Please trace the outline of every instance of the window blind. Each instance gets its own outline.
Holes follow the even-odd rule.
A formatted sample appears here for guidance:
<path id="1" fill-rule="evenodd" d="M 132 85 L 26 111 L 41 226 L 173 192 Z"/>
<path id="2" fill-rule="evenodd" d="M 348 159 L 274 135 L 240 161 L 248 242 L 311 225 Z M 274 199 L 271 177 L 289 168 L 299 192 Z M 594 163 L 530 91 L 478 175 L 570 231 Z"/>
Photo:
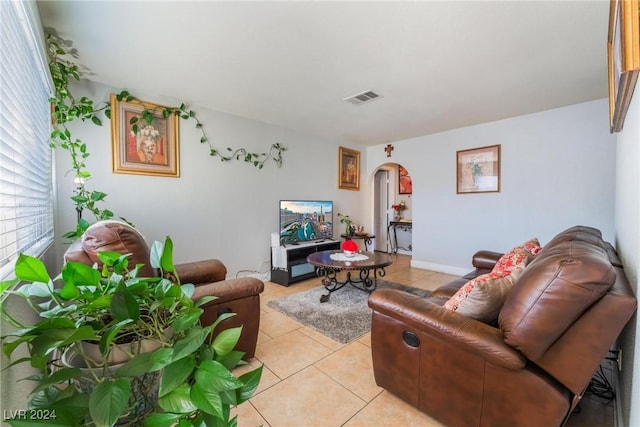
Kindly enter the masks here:
<path id="1" fill-rule="evenodd" d="M 51 80 L 46 65 L 46 55 L 40 34 L 40 22 L 31 10 L 25 9 L 27 2 L 12 1 L 0 3 L 0 114 L 0 279 L 4 279 L 12 273 L 15 260 L 21 252 L 36 256 L 40 255 L 53 241 L 53 223 L 52 151 L 49 145 L 51 125 L 49 96 L 52 90 Z"/>

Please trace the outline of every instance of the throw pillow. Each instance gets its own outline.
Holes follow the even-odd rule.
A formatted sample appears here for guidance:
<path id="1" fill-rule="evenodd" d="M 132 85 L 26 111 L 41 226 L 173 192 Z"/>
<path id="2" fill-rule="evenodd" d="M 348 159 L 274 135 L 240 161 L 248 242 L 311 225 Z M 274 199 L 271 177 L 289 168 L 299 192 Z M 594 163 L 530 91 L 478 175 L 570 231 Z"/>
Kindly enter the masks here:
<path id="1" fill-rule="evenodd" d="M 538 239 L 536 238 L 532 238 L 523 244 L 522 247 L 533 256 L 537 255 L 537 253 L 541 251 L 543 247 L 541 247 Z"/>
<path id="2" fill-rule="evenodd" d="M 512 274 L 502 275 L 498 273 L 488 273 L 471 280 L 464 285 L 444 304 L 444 308 L 489 324 L 496 321 L 504 303 L 511 291 L 514 283 L 525 267 L 520 267 L 513 270 Z"/>
<path id="3" fill-rule="evenodd" d="M 496 273 L 502 276 L 510 274 L 514 269 L 525 266 L 531 253 L 525 250 L 523 246 L 516 246 L 500 258 L 490 273 Z"/>

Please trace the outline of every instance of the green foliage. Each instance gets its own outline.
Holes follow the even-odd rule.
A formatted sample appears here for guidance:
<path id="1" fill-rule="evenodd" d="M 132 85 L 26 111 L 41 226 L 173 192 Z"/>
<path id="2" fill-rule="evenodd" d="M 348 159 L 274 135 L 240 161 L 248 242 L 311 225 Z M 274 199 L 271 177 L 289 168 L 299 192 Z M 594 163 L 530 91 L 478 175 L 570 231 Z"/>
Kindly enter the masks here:
<path id="1" fill-rule="evenodd" d="M 349 215 L 344 215 L 340 213 L 338 213 L 339 222 L 345 224 L 345 233 L 348 237 L 349 236 L 353 235 L 354 231 L 354 229 L 352 225 L 353 221 L 350 219 Z"/>
<path id="2" fill-rule="evenodd" d="M 54 94 L 51 98 L 53 129 L 51 133 L 50 147 L 66 150 L 70 157 L 71 163 L 70 173 L 76 182 L 75 194 L 71 198 L 80 214 L 85 210 L 92 213 L 97 220 L 111 219 L 114 215 L 112 211 L 99 207 L 108 195 L 104 192 L 88 190 L 86 183 L 92 176 L 85 163 L 90 154 L 86 143 L 72 135 L 68 124 L 78 119 L 102 126 L 100 116 L 103 112 L 107 118 L 111 118 L 110 104 L 106 102 L 98 104 L 87 97 L 75 98 L 70 89 L 71 82 L 80 80 L 80 68 L 74 61 L 78 56 L 75 50 L 68 47 L 70 43 L 50 33 L 47 37 L 49 56 L 49 65 L 54 85 Z M 194 120 L 196 129 L 201 133 L 199 141 L 203 144 L 209 144 L 209 155 L 219 157 L 221 161 L 242 160 L 261 170 L 269 159 L 273 160 L 279 168 L 282 164 L 282 155 L 286 148 L 278 143 L 272 144 L 267 152 L 257 153 L 248 151 L 244 148 L 235 149 L 227 147 L 224 154 L 212 144 L 195 112 L 182 103 L 179 107 L 159 107 L 151 110 L 145 107 L 141 113 L 141 117 L 134 117 L 130 120 L 133 132 L 137 133 L 140 125 L 153 124 L 154 114 L 161 114 L 164 119 L 174 114 L 184 120 Z M 80 237 L 89 225 L 87 221 L 81 219 L 80 215 L 76 230 L 68 231 L 63 237 L 72 239 Z M 116 96 L 119 101 L 142 102 L 124 89 Z"/>
<path id="3" fill-rule="evenodd" d="M 230 419 L 230 408 L 248 400 L 256 390 L 261 376 L 262 367 L 236 378 L 231 370 L 241 363 L 243 353 L 234 350 L 240 336 L 241 327 L 227 329 L 208 339 L 217 325 L 235 314 L 223 314 L 211 325 L 205 327 L 200 324 L 201 302 L 192 301 L 193 284 L 180 284 L 173 264 L 171 239 L 167 237 L 164 244 L 157 242 L 152 245 L 150 265 L 160 270 L 160 277 L 138 277 L 139 266 L 129 266 L 129 256 L 113 252 L 101 252 L 97 255 L 104 266 L 100 269 L 75 262 L 67 262 L 58 276 L 52 279 L 41 260 L 21 254 L 16 264 L 16 276 L 23 284 L 13 291 L 16 280 L 0 283 L 0 290 L 4 293 L 22 297 L 39 316 L 39 320 L 33 325 L 21 324 L 8 314 L 4 305 L 0 307 L 4 319 L 16 327 L 16 331 L 1 337 L 3 353 L 10 359 L 17 348 L 25 346 L 30 356 L 12 361 L 10 366 L 28 362 L 40 372 L 26 379 L 36 382 L 31 394 L 30 407 L 53 416 L 45 420 L 18 419 L 6 420 L 12 426 L 50 425 L 69 426 L 83 425 L 110 426 L 125 419 L 136 425 L 157 426 L 236 426 L 235 418 Z M 130 359 L 118 366 L 109 366 L 109 358 L 116 347 L 126 350 Z M 154 340 L 159 345 L 154 350 L 143 351 L 139 345 L 130 347 L 124 344 L 144 340 Z M 57 355 L 74 355 L 83 362 L 80 367 L 60 363 Z M 92 355 L 83 350 L 86 342 L 98 343 L 98 355 Z M 149 405 L 144 412 L 138 411 L 141 397 Z M 155 401 L 148 398 L 158 395 Z"/>
<path id="4" fill-rule="evenodd" d="M 129 123 L 132 125 L 132 132 L 137 133 L 140 127 L 152 124 L 154 120 L 154 116 L 160 115 L 165 118 L 175 115 L 184 120 L 193 120 L 195 123 L 195 127 L 201 134 L 199 143 L 208 144 L 210 156 L 215 156 L 224 162 L 234 160 L 241 160 L 252 165 L 258 169 L 262 169 L 267 161 L 272 159 L 279 168 L 282 164 L 282 155 L 286 148 L 278 143 L 272 144 L 268 152 L 257 153 L 248 151 L 244 148 L 234 149 L 228 146 L 225 153 L 214 147 L 206 133 L 203 125 L 198 118 L 196 112 L 190 109 L 183 103 L 177 107 L 168 107 L 158 106 L 150 109 L 142 101 L 131 94 L 128 91 L 124 90 L 115 95 L 118 101 L 134 102 L 144 106 L 140 118 L 136 117 L 131 118 Z M 112 114 L 108 105 L 105 110 L 105 115 L 110 118 Z"/>

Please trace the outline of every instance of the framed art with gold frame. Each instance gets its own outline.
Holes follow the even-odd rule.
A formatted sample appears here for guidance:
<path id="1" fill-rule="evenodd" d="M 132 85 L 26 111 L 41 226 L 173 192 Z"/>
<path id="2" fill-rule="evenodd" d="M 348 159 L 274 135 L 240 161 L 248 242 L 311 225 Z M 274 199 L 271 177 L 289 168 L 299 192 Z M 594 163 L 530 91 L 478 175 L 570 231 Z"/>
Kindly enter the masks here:
<path id="1" fill-rule="evenodd" d="M 500 145 L 489 146 L 457 151 L 457 194 L 476 193 L 500 192 Z"/>
<path id="2" fill-rule="evenodd" d="M 343 147 L 339 147 L 339 164 L 338 171 L 339 189 L 343 189 L 359 191 L 360 183 L 360 151 L 350 149 Z"/>
<path id="3" fill-rule="evenodd" d="M 174 114 L 164 117 L 162 113 L 166 107 L 146 102 L 133 102 L 119 101 L 113 93 L 111 99 L 112 168 L 114 173 L 175 177 L 179 177 L 179 117 Z M 146 108 L 153 116 L 153 120 L 150 125 L 142 118 L 142 113 Z M 134 132 L 134 126 L 131 119 L 135 122 L 137 117 L 137 132 Z"/>
<path id="4" fill-rule="evenodd" d="M 623 127 L 625 118 L 634 90 L 640 69 L 640 27 L 639 4 L 638 0 L 610 0 L 610 9 L 608 39 L 607 47 L 608 55 L 609 97 L 610 125 L 610 133 L 619 132 Z"/>

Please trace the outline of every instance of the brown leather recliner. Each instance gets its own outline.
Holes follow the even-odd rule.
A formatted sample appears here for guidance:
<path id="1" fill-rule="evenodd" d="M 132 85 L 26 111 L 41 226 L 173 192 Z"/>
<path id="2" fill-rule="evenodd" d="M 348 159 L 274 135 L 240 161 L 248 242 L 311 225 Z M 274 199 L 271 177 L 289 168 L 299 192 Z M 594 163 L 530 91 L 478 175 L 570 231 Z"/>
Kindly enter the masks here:
<path id="1" fill-rule="evenodd" d="M 637 302 L 613 247 L 602 239 L 599 230 L 577 225 L 557 235 L 532 260 L 517 279 L 500 313 L 497 325 L 489 325 L 441 307 L 467 280 L 490 270 L 501 254 L 481 251 L 474 260 L 475 272 L 438 289 L 427 299 L 396 290 L 379 290 L 370 295 L 369 306 L 373 309 L 371 340 L 375 379 L 377 384 L 450 427 L 562 426 L 579 402 L 593 375 L 635 310 Z"/>
<path id="2" fill-rule="evenodd" d="M 246 277 L 226 280 L 226 268 L 221 261 L 213 259 L 174 265 L 181 282 L 195 284 L 194 300 L 207 296 L 214 296 L 218 298 L 203 305 L 204 312 L 201 317 L 201 323 L 205 326 L 212 324 L 221 314 L 231 312 L 237 315 L 222 321 L 214 331 L 214 335 L 227 328 L 242 326 L 242 332 L 236 350 L 244 352 L 244 359 L 254 358 L 260 319 L 260 294 L 264 288 L 264 283 L 256 278 Z M 143 237 L 136 229 L 122 222 L 109 220 L 99 222 L 89 227 L 80 239 L 73 243 L 64 255 L 65 261 L 75 261 L 93 265 L 100 264 L 96 254 L 100 251 L 113 251 L 123 254 L 131 254 L 130 264 L 145 264 L 139 275 L 147 277 L 157 276 L 158 272 L 150 266 L 150 249 Z"/>

